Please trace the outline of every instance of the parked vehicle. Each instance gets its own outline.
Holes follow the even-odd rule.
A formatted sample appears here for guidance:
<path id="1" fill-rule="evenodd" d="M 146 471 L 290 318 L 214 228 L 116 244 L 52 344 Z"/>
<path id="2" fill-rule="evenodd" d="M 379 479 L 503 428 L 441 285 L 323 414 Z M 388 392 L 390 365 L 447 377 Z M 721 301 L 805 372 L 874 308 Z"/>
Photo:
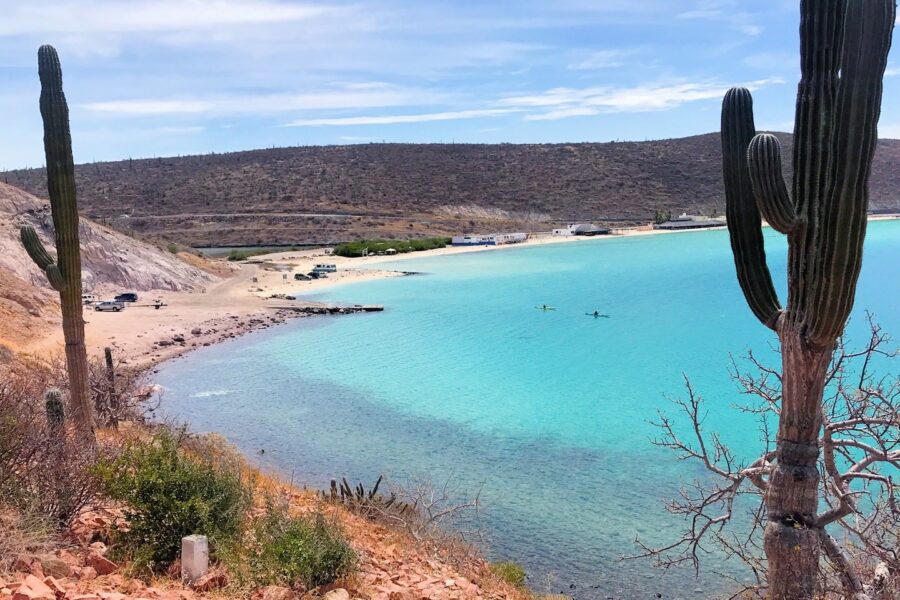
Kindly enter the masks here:
<path id="1" fill-rule="evenodd" d="M 131 292 L 126 292 L 116 296 L 115 299 L 116 302 L 137 302 L 138 298 L 138 294 Z"/>
<path id="2" fill-rule="evenodd" d="M 84 305 L 90 305 L 95 303 L 100 299 L 96 295 L 92 294 L 82 294 L 81 298 Z"/>
<path id="3" fill-rule="evenodd" d="M 294 276 L 294 280 L 297 281 L 303 281 L 308 280 L 311 278 L 310 277 L 301 273 L 295 273 Z"/>
<path id="4" fill-rule="evenodd" d="M 124 303 L 117 301 L 104 301 L 95 305 L 94 310 L 98 311 L 121 312 L 124 308 Z"/>
<path id="5" fill-rule="evenodd" d="M 321 263 L 315 265 L 313 271 L 321 273 L 332 273 L 337 271 L 336 265 L 332 263 Z"/>

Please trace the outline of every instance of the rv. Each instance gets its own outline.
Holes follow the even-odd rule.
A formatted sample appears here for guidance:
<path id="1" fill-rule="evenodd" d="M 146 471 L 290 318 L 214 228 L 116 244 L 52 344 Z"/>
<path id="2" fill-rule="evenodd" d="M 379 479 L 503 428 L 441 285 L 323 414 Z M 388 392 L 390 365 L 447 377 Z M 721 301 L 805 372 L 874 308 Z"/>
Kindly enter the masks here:
<path id="1" fill-rule="evenodd" d="M 335 264 L 331 263 L 322 263 L 314 265 L 313 272 L 322 273 L 334 273 L 337 269 Z"/>

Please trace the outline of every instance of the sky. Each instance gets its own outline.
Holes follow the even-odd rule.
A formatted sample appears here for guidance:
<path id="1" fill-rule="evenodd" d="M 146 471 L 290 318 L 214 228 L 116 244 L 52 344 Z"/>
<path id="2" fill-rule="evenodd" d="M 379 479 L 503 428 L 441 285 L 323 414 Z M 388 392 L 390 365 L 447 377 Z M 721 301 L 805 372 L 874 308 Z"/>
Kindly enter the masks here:
<path id="1" fill-rule="evenodd" d="M 427 0 L 0 0 L 0 115 L 5 116 L 0 143 L 0 170 L 43 165 L 36 50 L 44 42 L 59 50 L 69 105 L 76 162 L 207 153 L 282 146 L 383 142 L 534 143 L 661 139 L 718 131 L 720 100 L 728 86 L 743 85 L 754 91 L 757 128 L 791 131 L 799 69 L 798 0 Z M 888 65 L 880 130 L 882 137 L 900 138 L 900 49 Z"/>

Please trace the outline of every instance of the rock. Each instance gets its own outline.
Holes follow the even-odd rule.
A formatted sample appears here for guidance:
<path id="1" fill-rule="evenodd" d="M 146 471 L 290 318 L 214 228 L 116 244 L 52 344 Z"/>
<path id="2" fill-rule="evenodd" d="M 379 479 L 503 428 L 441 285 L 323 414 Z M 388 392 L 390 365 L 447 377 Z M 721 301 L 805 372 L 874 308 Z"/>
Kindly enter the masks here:
<path id="1" fill-rule="evenodd" d="M 69 577 L 71 574 L 71 567 L 66 561 L 51 555 L 47 555 L 39 558 L 44 574 L 51 577 L 60 578 Z"/>
<path id="2" fill-rule="evenodd" d="M 195 336 L 198 336 L 202 334 L 202 329 L 198 327 L 196 327 L 191 330 L 191 334 Z"/>
<path id="3" fill-rule="evenodd" d="M 323 596 L 323 600 L 351 600 L 351 597 L 348 591 L 342 588 L 338 588 L 328 592 Z"/>
<path id="4" fill-rule="evenodd" d="M 91 566 L 86 566 L 81 568 L 78 574 L 78 579 L 84 581 L 90 581 L 97 578 L 98 574 L 97 570 Z"/>
<path id="5" fill-rule="evenodd" d="M 192 586 L 194 590 L 202 593 L 225 587 L 228 583 L 227 575 L 223 572 L 211 572 L 197 579 Z"/>
<path id="6" fill-rule="evenodd" d="M 28 575 L 12 596 L 12 600 L 56 600 L 56 593 L 42 581 L 33 575 Z"/>
<path id="7" fill-rule="evenodd" d="M 34 557 L 30 556 L 26 554 L 20 554 L 14 562 L 13 566 L 13 570 L 24 573 L 31 573 L 33 565 Z"/>
<path id="8" fill-rule="evenodd" d="M 273 586 L 275 585 L 263 588 L 258 592 L 260 600 L 295 600 L 296 596 L 293 591 L 288 588 L 280 586 Z"/>
<path id="9" fill-rule="evenodd" d="M 119 566 L 113 562 L 98 554 L 91 554 L 87 561 L 88 565 L 94 569 L 98 575 L 102 576 L 111 574 L 115 572 L 119 569 Z"/>
<path id="10" fill-rule="evenodd" d="M 60 598 L 65 596 L 66 592 L 65 588 L 63 588 L 55 578 L 50 575 L 43 580 L 44 584 L 48 586 L 53 592 L 56 598 Z"/>

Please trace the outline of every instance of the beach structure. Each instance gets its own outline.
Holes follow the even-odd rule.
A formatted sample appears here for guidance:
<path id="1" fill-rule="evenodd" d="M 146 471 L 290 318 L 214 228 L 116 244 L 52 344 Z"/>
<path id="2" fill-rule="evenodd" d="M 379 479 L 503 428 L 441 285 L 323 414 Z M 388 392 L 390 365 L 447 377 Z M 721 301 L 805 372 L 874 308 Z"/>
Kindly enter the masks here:
<path id="1" fill-rule="evenodd" d="M 527 238 L 527 233 L 493 233 L 491 234 L 469 234 L 458 236 L 453 236 L 451 240 L 451 246 L 487 246 L 500 245 L 524 242 Z"/>
<path id="2" fill-rule="evenodd" d="M 609 229 L 600 227 L 590 223 L 578 223 L 569 225 L 565 228 L 553 229 L 553 235 L 558 236 L 585 236 L 606 235 L 610 233 Z"/>
<path id="3" fill-rule="evenodd" d="M 726 221 L 723 219 L 713 219 L 702 216 L 688 215 L 684 212 L 682 215 L 661 223 L 654 225 L 654 229 L 669 230 L 683 230 L 722 227 L 726 226 Z"/>

